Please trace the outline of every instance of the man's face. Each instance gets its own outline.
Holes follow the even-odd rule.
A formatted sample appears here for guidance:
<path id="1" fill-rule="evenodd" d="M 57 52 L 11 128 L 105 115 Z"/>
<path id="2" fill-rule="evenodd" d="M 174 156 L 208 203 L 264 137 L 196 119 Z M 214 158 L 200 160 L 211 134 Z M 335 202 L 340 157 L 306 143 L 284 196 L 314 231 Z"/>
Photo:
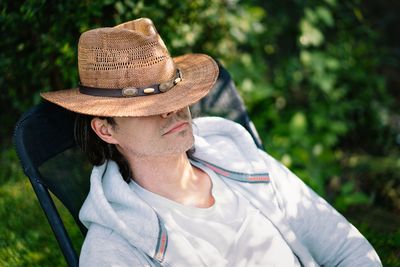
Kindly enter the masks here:
<path id="1" fill-rule="evenodd" d="M 117 147 L 124 156 L 128 158 L 133 157 L 165 156 L 184 153 L 193 146 L 194 140 L 191 122 L 191 116 L 188 106 L 178 111 L 164 114 L 144 117 L 118 117 L 114 118 L 117 124 L 113 132 L 113 135 L 117 143 Z"/>

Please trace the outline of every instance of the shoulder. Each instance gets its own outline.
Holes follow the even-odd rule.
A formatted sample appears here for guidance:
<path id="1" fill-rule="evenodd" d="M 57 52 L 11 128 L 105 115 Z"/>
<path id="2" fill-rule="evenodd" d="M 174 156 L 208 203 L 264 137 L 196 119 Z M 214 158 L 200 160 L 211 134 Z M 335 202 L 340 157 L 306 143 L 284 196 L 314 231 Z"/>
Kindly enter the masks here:
<path id="1" fill-rule="evenodd" d="M 194 126 L 194 135 L 200 137 L 207 141 L 208 144 L 215 146 L 223 145 L 224 146 L 234 146 L 244 148 L 253 148 L 253 152 L 255 152 L 257 148 L 252 137 L 248 131 L 240 124 L 230 120 L 219 117 L 201 117 L 193 120 Z"/>
<path id="2" fill-rule="evenodd" d="M 94 267 L 123 266 L 150 266 L 151 264 L 147 256 L 136 248 L 128 243 L 125 239 L 115 232 L 102 226 L 93 223 L 90 227 L 81 250 L 79 262 L 79 266 L 88 267 L 96 266 Z"/>
<path id="3" fill-rule="evenodd" d="M 240 124 L 230 120 L 220 117 L 200 117 L 193 119 L 193 121 L 196 129 L 202 132 L 211 133 L 226 132 L 224 131 L 235 132 L 247 132 L 247 130 L 241 125 Z"/>

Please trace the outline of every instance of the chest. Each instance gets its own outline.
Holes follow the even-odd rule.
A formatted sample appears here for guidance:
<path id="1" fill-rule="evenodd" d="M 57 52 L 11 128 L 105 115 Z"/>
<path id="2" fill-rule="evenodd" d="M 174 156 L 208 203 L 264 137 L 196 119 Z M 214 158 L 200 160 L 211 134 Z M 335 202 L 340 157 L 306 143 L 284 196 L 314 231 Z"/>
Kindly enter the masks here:
<path id="1" fill-rule="evenodd" d="M 169 207 L 155 206 L 156 211 L 163 219 L 171 240 L 170 245 L 175 248 L 169 248 L 169 264 L 178 266 L 187 255 L 194 257 L 205 266 L 300 266 L 296 257 L 273 224 L 243 197 L 234 193 L 223 182 L 213 179 L 213 193 L 215 200 L 214 206 L 208 209 Z"/>

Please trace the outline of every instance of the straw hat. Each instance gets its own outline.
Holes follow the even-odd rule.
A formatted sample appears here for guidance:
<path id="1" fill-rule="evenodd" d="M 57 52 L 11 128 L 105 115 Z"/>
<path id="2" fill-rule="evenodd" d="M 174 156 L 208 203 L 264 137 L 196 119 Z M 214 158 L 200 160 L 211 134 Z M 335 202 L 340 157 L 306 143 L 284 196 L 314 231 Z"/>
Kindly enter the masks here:
<path id="1" fill-rule="evenodd" d="M 110 28 L 99 28 L 85 32 L 81 35 L 78 46 L 78 63 L 80 82 L 79 88 L 51 92 L 41 93 L 41 96 L 47 100 L 74 112 L 97 116 L 123 117 L 128 116 L 146 116 L 160 114 L 180 109 L 196 102 L 206 95 L 213 86 L 218 76 L 218 66 L 212 58 L 203 54 L 189 54 L 178 57 L 172 58 L 150 19 L 142 18 Z"/>

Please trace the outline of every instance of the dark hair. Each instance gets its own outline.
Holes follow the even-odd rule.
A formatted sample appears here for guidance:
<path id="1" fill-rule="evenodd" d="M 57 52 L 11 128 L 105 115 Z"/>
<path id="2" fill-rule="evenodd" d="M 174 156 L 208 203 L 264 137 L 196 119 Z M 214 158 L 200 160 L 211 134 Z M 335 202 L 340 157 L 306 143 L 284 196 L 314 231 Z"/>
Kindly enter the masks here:
<path id="1" fill-rule="evenodd" d="M 118 150 L 114 144 L 107 143 L 98 137 L 91 127 L 91 121 L 95 116 L 86 115 L 77 113 L 74 126 L 74 134 L 75 140 L 77 144 L 80 148 L 87 156 L 91 164 L 97 166 L 103 164 L 106 160 L 110 159 L 116 162 L 119 167 L 119 170 L 123 178 L 128 183 L 132 177 L 132 172 L 128 163 L 125 158 Z M 98 117 L 101 119 L 106 120 L 115 130 L 118 126 L 114 118 L 110 117 Z M 195 147 L 194 146 L 186 152 L 187 156 L 191 158 L 195 151 Z"/>
<path id="2" fill-rule="evenodd" d="M 118 150 L 114 144 L 107 143 L 98 137 L 91 127 L 91 120 L 95 117 L 89 115 L 77 114 L 75 121 L 74 128 L 74 134 L 75 140 L 77 144 L 80 148 L 87 156 L 89 160 L 92 165 L 99 165 L 103 164 L 106 160 L 110 159 L 114 161 L 118 164 L 120 172 L 125 181 L 128 183 L 132 175 L 131 170 L 128 163 L 122 154 Z M 113 118 L 109 117 L 100 117 L 98 118 L 106 120 L 113 128 L 117 127 L 117 124 Z"/>

